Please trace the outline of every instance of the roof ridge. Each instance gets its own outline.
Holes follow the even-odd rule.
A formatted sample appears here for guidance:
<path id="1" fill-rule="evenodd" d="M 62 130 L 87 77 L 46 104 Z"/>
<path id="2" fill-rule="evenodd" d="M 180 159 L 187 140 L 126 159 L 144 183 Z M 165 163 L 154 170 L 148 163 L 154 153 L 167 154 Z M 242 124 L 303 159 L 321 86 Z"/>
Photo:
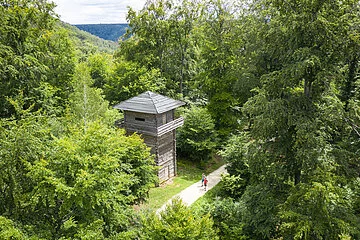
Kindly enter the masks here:
<path id="1" fill-rule="evenodd" d="M 114 106 L 114 108 L 123 110 L 139 112 L 154 114 L 160 114 L 183 105 L 185 104 L 184 102 L 170 98 L 170 97 L 149 91 L 147 91 L 137 96 L 135 96 L 127 100 L 123 101 L 118 104 Z"/>
<path id="2" fill-rule="evenodd" d="M 159 111 L 154 100 L 155 100 L 151 95 L 152 92 L 152 95 L 156 95 L 157 94 L 150 91 L 148 91 L 149 93 L 150 98 L 152 101 L 154 107 L 157 114 L 159 114 Z M 156 101 L 158 102 L 157 99 Z"/>

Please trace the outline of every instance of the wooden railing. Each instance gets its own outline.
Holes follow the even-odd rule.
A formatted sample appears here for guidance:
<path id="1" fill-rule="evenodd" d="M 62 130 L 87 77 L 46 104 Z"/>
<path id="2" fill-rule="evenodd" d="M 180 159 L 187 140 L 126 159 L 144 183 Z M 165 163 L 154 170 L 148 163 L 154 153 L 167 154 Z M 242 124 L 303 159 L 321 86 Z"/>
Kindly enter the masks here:
<path id="1" fill-rule="evenodd" d="M 124 119 L 122 118 L 123 119 L 119 119 L 115 121 L 115 126 L 120 128 L 124 128 Z"/>
<path id="2" fill-rule="evenodd" d="M 183 117 L 180 117 L 170 122 L 160 126 L 157 129 L 157 136 L 159 136 L 164 135 L 164 134 L 173 130 L 183 125 L 184 121 Z"/>
<path id="3" fill-rule="evenodd" d="M 142 124 L 137 124 L 133 122 L 129 123 L 124 123 L 123 119 L 121 120 L 116 121 L 116 124 L 118 127 L 125 128 L 129 131 L 133 132 L 137 132 L 140 134 L 144 134 L 152 136 L 161 136 L 183 125 L 184 121 L 183 117 L 180 117 L 172 121 L 158 127 L 149 126 Z"/>

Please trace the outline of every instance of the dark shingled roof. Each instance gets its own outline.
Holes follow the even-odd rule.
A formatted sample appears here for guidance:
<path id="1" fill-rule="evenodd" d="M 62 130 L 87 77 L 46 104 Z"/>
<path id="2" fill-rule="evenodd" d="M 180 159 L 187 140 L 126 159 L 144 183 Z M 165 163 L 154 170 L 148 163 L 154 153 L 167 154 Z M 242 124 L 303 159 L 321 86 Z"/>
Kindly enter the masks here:
<path id="1" fill-rule="evenodd" d="M 185 104 L 184 102 L 172 99 L 156 93 L 151 92 L 150 90 L 139 95 L 124 101 L 114 106 L 114 108 L 129 111 L 145 113 L 154 114 L 158 114 L 166 112 L 181 106 Z"/>

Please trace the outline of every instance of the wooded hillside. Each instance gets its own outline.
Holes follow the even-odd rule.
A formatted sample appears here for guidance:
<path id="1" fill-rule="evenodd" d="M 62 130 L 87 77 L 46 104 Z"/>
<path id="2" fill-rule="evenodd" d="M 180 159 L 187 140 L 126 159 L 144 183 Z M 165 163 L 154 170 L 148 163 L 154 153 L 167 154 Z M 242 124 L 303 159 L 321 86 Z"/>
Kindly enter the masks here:
<path id="1" fill-rule="evenodd" d="M 119 38 L 125 34 L 128 27 L 128 24 L 76 24 L 75 26 L 81 30 L 88 32 L 103 39 L 112 41 L 117 42 L 118 42 Z"/>
<path id="2" fill-rule="evenodd" d="M 117 46 L 117 42 L 107 40 L 96 35 L 94 35 L 86 31 L 81 30 L 76 27 L 66 23 L 62 22 L 60 22 L 60 24 L 63 28 L 67 29 L 70 36 L 78 48 L 90 48 L 92 44 L 93 45 L 101 52 L 109 53 L 113 53 L 116 50 Z"/>

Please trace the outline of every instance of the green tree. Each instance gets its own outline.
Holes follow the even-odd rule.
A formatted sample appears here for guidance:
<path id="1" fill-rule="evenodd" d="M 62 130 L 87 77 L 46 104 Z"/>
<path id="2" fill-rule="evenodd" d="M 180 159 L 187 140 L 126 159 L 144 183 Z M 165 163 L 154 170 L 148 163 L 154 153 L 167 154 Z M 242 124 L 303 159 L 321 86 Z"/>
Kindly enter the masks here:
<path id="1" fill-rule="evenodd" d="M 104 85 L 108 82 L 110 77 L 113 73 L 114 65 L 112 56 L 108 54 L 102 53 L 99 53 L 89 56 L 87 60 L 90 71 L 91 78 L 93 79 L 93 87 L 104 89 Z"/>
<path id="2" fill-rule="evenodd" d="M 195 160 L 200 161 L 205 161 L 209 159 L 210 155 L 216 147 L 216 139 L 215 124 L 206 108 L 197 107 L 193 107 L 185 112 L 184 117 L 184 125 L 178 130 L 177 143 L 177 149 L 180 155 L 187 156 Z"/>
<path id="3" fill-rule="evenodd" d="M 226 198 L 224 199 L 216 199 L 212 202 L 207 204 L 202 205 L 198 211 L 202 214 L 206 215 L 210 214 L 214 222 L 214 228 L 219 230 L 217 234 L 219 237 L 219 239 L 230 240 L 243 240 L 248 239 L 243 230 L 244 225 L 241 221 L 243 217 L 244 211 L 244 203 L 235 201 L 230 198 Z"/>
<path id="4" fill-rule="evenodd" d="M 177 86 L 178 92 L 184 96 L 188 96 L 194 89 L 195 77 L 200 71 L 200 54 L 197 43 L 195 31 L 196 31 L 196 20 L 199 19 L 201 6 L 198 2 L 186 0 L 175 6 L 172 13 L 169 18 L 171 35 L 172 37 L 169 43 L 167 62 L 167 71 L 165 76 L 171 79 Z"/>
<path id="5" fill-rule="evenodd" d="M 251 175 L 250 176 L 249 161 L 250 158 L 249 153 L 250 152 L 249 148 L 252 143 L 247 133 L 240 133 L 230 137 L 227 143 L 224 147 L 220 152 L 220 154 L 223 158 L 225 162 L 229 164 L 227 168 L 228 175 L 223 176 L 222 180 L 224 189 L 228 194 L 230 196 L 238 200 L 244 192 L 246 187 L 250 183 Z"/>
<path id="6" fill-rule="evenodd" d="M 21 210 L 25 200 L 23 194 L 31 191 L 34 184 L 26 174 L 27 170 L 27 164 L 32 163 L 45 154 L 49 150 L 46 146 L 49 141 L 49 128 L 46 127 L 46 119 L 39 114 L 33 115 L 29 113 L 32 109 L 28 109 L 27 111 L 22 110 L 24 103 L 19 100 L 18 102 L 12 101 L 15 109 L 18 111 L 18 119 L 1 119 L 1 133 L 0 168 L 1 173 L 0 184 L 1 189 L 0 200 L 1 204 L 0 211 L 0 215 L 11 216 L 13 220 L 22 217 Z"/>
<path id="7" fill-rule="evenodd" d="M 135 62 L 149 69 L 159 69 L 161 74 L 165 72 L 166 64 L 166 53 L 171 34 L 170 33 L 170 24 L 168 20 L 172 6 L 171 1 L 163 0 L 159 0 L 157 1 L 147 1 L 144 8 L 138 13 L 130 8 L 127 15 L 127 19 L 129 22 L 129 28 L 124 40 L 120 42 L 119 52 L 126 60 Z M 129 35 L 131 37 L 126 39 Z"/>
<path id="8" fill-rule="evenodd" d="M 92 87 L 94 80 L 91 78 L 89 69 L 86 63 L 79 63 L 76 68 L 74 76 L 74 92 L 70 96 L 70 111 L 73 117 L 72 118 L 75 123 L 81 123 L 85 132 L 87 128 L 87 124 L 99 119 L 105 117 L 108 110 L 108 102 L 103 100 L 102 90 L 98 88 Z"/>
<path id="9" fill-rule="evenodd" d="M 161 93 L 166 93 L 165 83 L 165 79 L 161 77 L 161 75 L 158 69 L 153 69 L 149 70 L 145 68 L 134 62 L 129 61 L 117 60 L 114 67 L 114 71 L 112 75 L 104 86 L 104 92 L 108 101 L 112 104 L 116 104 L 120 102 L 142 93 L 146 91 L 151 91 Z"/>
<path id="10" fill-rule="evenodd" d="M 236 11 L 235 1 L 231 3 L 227 1 L 217 0 L 209 1 L 203 4 L 203 13 L 198 23 L 201 33 L 199 37 L 201 42 L 201 56 L 203 60 L 203 71 L 200 76 L 202 78 L 201 85 L 209 100 L 208 108 L 214 120 L 221 137 L 226 138 L 228 134 L 238 127 L 238 120 L 240 113 L 237 107 L 245 102 L 242 100 L 241 104 L 238 100 L 238 96 L 244 97 L 244 93 L 248 94 L 251 88 L 243 88 L 245 82 L 243 62 L 244 44 L 242 40 L 244 33 L 242 29 L 241 17 L 237 16 L 239 12 Z"/>
<path id="11" fill-rule="evenodd" d="M 338 165 L 338 173 L 344 176 L 351 181 L 358 176 L 358 172 L 360 171 L 360 166 L 358 160 L 360 153 L 358 150 L 360 146 L 360 100 L 359 90 L 360 84 L 358 76 L 359 70 L 359 54 L 360 42 L 359 40 L 360 34 L 357 28 L 350 28 L 348 33 L 349 37 L 346 45 L 345 64 L 343 69 L 345 77 L 339 79 L 338 84 L 340 91 L 339 95 L 344 107 L 343 120 L 340 125 L 338 133 L 333 136 L 334 141 L 337 143 L 333 151 L 336 157 Z M 356 26 L 359 25 L 359 19 L 355 18 L 352 23 L 348 23 L 352 26 Z"/>
<path id="12" fill-rule="evenodd" d="M 31 192 L 29 201 L 34 209 L 43 209 L 36 216 L 39 229 L 43 225 L 48 226 L 52 236 L 56 238 L 63 236 L 70 237 L 97 226 L 99 236 L 106 237 L 118 234 L 127 230 L 128 220 L 132 215 L 130 205 L 145 198 L 148 190 L 154 183 L 155 176 L 154 172 L 153 161 L 148 150 L 139 137 L 135 135 L 129 138 L 125 137 L 123 132 L 108 128 L 96 122 L 92 122 L 88 126 L 86 133 L 80 130 L 73 129 L 71 134 L 55 140 L 52 147 L 53 150 L 48 158 L 35 161 L 32 165 L 28 174 L 33 181 L 37 183 Z M 46 215 L 52 216 L 50 220 Z"/>
<path id="13" fill-rule="evenodd" d="M 55 21 L 53 9 L 55 5 L 44 1 L 33 1 L 9 0 L 0 5 L 0 15 L 2 22 L 0 29 L 0 73 L 1 77 L 0 106 L 2 117 L 8 117 L 16 112 L 6 99 L 16 96 L 21 91 L 26 98 L 26 109 L 33 103 L 36 103 L 34 110 L 45 107 L 40 100 L 44 97 L 44 89 L 42 83 L 48 83 L 54 96 L 59 98 L 56 103 L 64 107 L 69 93 L 71 76 L 74 64 L 71 44 L 69 42 L 65 33 L 60 29 L 56 29 L 54 26 Z"/>
<path id="14" fill-rule="evenodd" d="M 166 79 L 166 87 L 168 95 L 187 94 L 193 89 L 193 79 L 199 70 L 198 58 L 199 56 L 195 40 L 191 37 L 193 36 L 194 23 L 199 14 L 199 5 L 192 1 L 175 2 L 167 0 L 158 0 L 154 1 L 147 1 L 143 9 L 137 12 L 130 8 L 127 17 L 130 27 L 126 36 L 121 40 L 118 55 L 123 57 L 127 61 L 132 61 L 149 70 L 157 70 L 162 78 Z"/>
<path id="15" fill-rule="evenodd" d="M 27 239 L 27 238 L 23 232 L 15 226 L 14 222 L 2 216 L 0 216 L 0 238 L 6 240 L 16 239 L 21 240 Z"/>
<path id="16" fill-rule="evenodd" d="M 243 110 L 251 117 L 250 137 L 252 142 L 248 149 L 248 158 L 251 181 L 242 198 L 250 212 L 246 221 L 252 235 L 258 239 L 280 237 L 279 226 L 293 226 L 284 236 L 291 238 L 305 239 L 302 227 L 307 227 L 307 236 L 312 239 L 336 239 L 342 234 L 349 234 L 354 237 L 356 233 L 356 224 L 348 219 L 354 217 L 345 195 L 341 191 L 346 185 L 343 178 L 332 175 L 324 181 L 319 189 L 325 189 L 324 195 L 315 193 L 310 189 L 317 184 L 319 173 L 329 172 L 335 173 L 337 164 L 332 149 L 337 148 L 335 137 L 344 124 L 344 115 L 343 106 L 337 95 L 338 91 L 336 80 L 344 78 L 341 70 L 345 61 L 343 53 L 349 38 L 355 16 L 358 9 L 355 2 L 329 2 L 317 1 L 310 3 L 275 1 L 264 1 L 255 5 L 252 9 L 261 23 L 258 32 L 263 41 L 261 49 L 267 57 L 268 67 L 260 77 L 261 87 L 256 90 L 257 94 L 246 103 Z M 309 213 L 306 209 L 315 209 L 326 196 L 334 196 L 333 204 L 326 202 L 321 207 L 329 214 L 329 219 L 318 219 L 318 222 L 313 224 L 311 219 L 303 217 Z M 299 208 L 294 211 L 295 201 L 305 199 L 311 195 L 314 199 L 310 201 L 304 200 Z M 301 227 L 295 230 L 293 219 L 302 219 Z M 299 218 L 285 217 L 292 209 Z M 348 206 L 349 215 L 336 214 Z M 279 214 L 280 206 L 287 206 L 285 215 Z M 334 231 L 327 231 L 326 226 L 334 226 Z M 306 189 L 302 196 L 295 194 Z M 348 162 L 353 160 L 348 157 L 342 161 Z M 340 188 L 330 186 L 341 186 Z M 286 202 L 290 204 L 281 205 Z"/>
<path id="17" fill-rule="evenodd" d="M 140 235 L 141 239 L 218 239 L 216 232 L 213 227 L 214 223 L 208 213 L 207 215 L 199 216 L 195 215 L 190 209 L 183 205 L 180 199 L 173 200 L 171 205 L 168 205 L 164 211 L 160 213 L 160 217 L 153 212 L 143 216 L 141 220 L 142 227 Z"/>
<path id="18" fill-rule="evenodd" d="M 301 183 L 293 189 L 285 203 L 281 205 L 280 215 L 282 220 L 280 227 L 281 235 L 286 239 L 351 239 L 351 237 L 358 238 L 360 233 L 358 227 L 359 223 L 359 219 L 354 218 L 352 211 L 354 210 L 351 201 L 353 192 L 348 188 L 343 188 L 334 184 L 333 176 L 327 172 L 320 172 L 314 178 L 310 185 Z"/>
<path id="19" fill-rule="evenodd" d="M 102 98 L 99 91 L 87 85 L 91 80 L 84 64 L 80 64 L 76 77 L 76 81 L 80 87 L 75 87 L 72 105 L 71 114 L 61 118 L 49 117 L 31 109 L 23 110 L 25 101 L 21 97 L 10 101 L 18 112 L 15 119 L 1 119 L 0 138 L 0 160 L 0 215 L 8 217 L 3 226 L 6 234 L 19 236 L 23 233 L 29 236 L 50 239 L 68 238 L 83 239 L 118 237 L 131 234 L 128 230 L 133 214 L 131 206 L 146 199 L 150 188 L 157 180 L 153 157 L 141 138 L 135 134 L 127 138 L 124 131 L 109 125 L 103 118 L 110 115 L 106 102 Z M 98 114 L 89 114 L 90 109 Z"/>
<path id="20" fill-rule="evenodd" d="M 277 69 L 265 74 L 260 78 L 264 86 L 258 91 L 258 95 L 248 102 L 246 111 L 254 116 L 254 124 L 252 132 L 257 139 L 261 138 L 266 141 L 267 148 L 276 154 L 285 156 L 285 160 L 291 161 L 287 164 L 290 168 L 288 173 L 292 172 L 295 185 L 300 182 L 303 169 L 313 164 L 315 159 L 321 156 L 320 148 L 324 149 L 328 143 L 326 134 L 330 134 L 336 130 L 336 121 L 340 120 L 333 113 L 341 113 L 341 106 L 334 92 L 333 79 L 341 76 L 338 72 L 342 54 L 340 49 L 333 46 L 341 46 L 343 39 L 337 36 L 344 36 L 348 27 L 344 21 L 339 21 L 340 18 L 350 19 L 355 16 L 349 14 L 354 6 L 352 2 L 346 3 L 337 2 L 334 6 L 326 2 L 300 5 L 288 5 L 282 2 L 277 2 L 263 11 L 264 16 L 271 17 L 271 21 L 265 23 L 263 29 L 264 39 L 269 41 L 264 44 L 268 52 L 275 51 L 272 55 L 273 61 L 279 62 Z M 319 32 L 324 32 L 320 37 Z M 325 125 L 329 126 L 323 129 Z"/>

